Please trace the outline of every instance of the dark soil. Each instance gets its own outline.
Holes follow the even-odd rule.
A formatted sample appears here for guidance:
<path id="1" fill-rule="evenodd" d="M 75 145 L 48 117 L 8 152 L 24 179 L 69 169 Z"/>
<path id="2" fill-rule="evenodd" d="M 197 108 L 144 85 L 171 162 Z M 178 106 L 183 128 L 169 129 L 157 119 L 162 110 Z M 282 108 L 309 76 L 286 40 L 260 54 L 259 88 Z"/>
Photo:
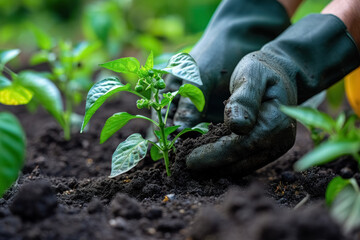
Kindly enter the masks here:
<path id="1" fill-rule="evenodd" d="M 350 159 L 341 159 L 335 163 L 301 173 L 293 172 L 292 164 L 312 148 L 308 132 L 299 125 L 295 146 L 282 157 L 265 167 L 245 177 L 231 177 L 194 173 L 190 172 L 186 169 L 184 159 L 190 148 L 203 143 L 199 140 L 180 140 L 177 146 L 177 153 L 172 155 L 172 177 L 167 177 L 163 163 L 159 162 L 155 163 L 148 157 L 134 169 L 114 179 L 106 177 L 110 174 L 111 156 L 117 145 L 133 132 L 140 132 L 144 137 L 148 126 L 143 121 L 133 120 L 128 125 L 102 145 L 98 143 L 101 129 L 107 118 L 117 111 L 127 111 L 133 114 L 138 114 L 133 96 L 123 94 L 121 98 L 115 98 L 105 104 L 93 117 L 89 131 L 83 134 L 74 133 L 70 142 L 63 141 L 61 130 L 51 117 L 41 109 L 36 114 L 31 114 L 21 107 L 12 108 L 1 106 L 1 110 L 9 110 L 16 114 L 26 130 L 28 141 L 26 162 L 19 180 L 0 200 L 0 239 L 60 239 L 65 240 L 77 239 L 215 239 L 278 240 L 347 239 L 343 234 L 340 227 L 331 219 L 324 206 L 324 195 L 327 184 L 336 175 L 360 178 L 356 163 Z M 211 134 L 206 137 L 207 141 L 214 141 L 220 136 L 228 134 L 227 130 L 219 126 L 212 126 Z M 308 199 L 303 206 L 292 209 L 304 199 Z M 83 114 L 83 106 L 77 111 Z"/>

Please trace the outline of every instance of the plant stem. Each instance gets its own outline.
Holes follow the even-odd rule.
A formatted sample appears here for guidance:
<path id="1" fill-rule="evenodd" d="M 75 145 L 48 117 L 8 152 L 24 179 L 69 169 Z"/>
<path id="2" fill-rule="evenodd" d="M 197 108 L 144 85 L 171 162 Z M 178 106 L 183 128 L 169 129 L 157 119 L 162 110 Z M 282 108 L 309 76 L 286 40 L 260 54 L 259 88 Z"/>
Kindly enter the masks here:
<path id="1" fill-rule="evenodd" d="M 66 105 L 66 110 L 64 114 L 64 119 L 65 123 L 64 128 L 64 138 L 67 142 L 68 141 L 71 139 L 71 121 L 72 107 L 72 103 L 71 98 L 67 92 L 65 97 Z"/>

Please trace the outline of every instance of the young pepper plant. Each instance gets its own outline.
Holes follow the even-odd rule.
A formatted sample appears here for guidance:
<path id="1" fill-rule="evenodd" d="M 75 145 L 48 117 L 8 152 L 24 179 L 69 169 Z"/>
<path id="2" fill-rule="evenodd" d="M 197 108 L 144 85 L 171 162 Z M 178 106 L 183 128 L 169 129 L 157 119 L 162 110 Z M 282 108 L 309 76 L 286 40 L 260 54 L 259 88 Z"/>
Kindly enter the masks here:
<path id="1" fill-rule="evenodd" d="M 174 126 L 166 127 L 170 104 L 177 95 L 184 97 L 188 97 L 199 111 L 203 110 L 205 103 L 205 99 L 201 90 L 197 87 L 191 84 L 183 84 L 178 90 L 173 92 L 161 93 L 160 91 L 166 88 L 166 84 L 162 77 L 165 74 L 172 74 L 188 82 L 193 83 L 198 85 L 202 85 L 199 70 L 194 59 L 188 54 L 184 53 L 180 53 L 171 57 L 166 67 L 162 69 L 158 69 L 154 68 L 154 64 L 153 53 L 151 52 L 144 66 L 140 66 L 139 61 L 135 58 L 131 57 L 123 58 L 101 64 L 101 66 L 119 73 L 132 73 L 137 75 L 139 79 L 136 85 L 133 89 L 129 83 L 125 85 L 120 82 L 118 78 L 113 77 L 105 79 L 96 83 L 90 90 L 87 96 L 85 114 L 82 129 L 87 125 L 90 119 L 107 98 L 118 92 L 124 91 L 132 93 L 140 98 L 137 102 L 137 108 L 152 108 L 157 112 L 158 122 L 142 115 L 133 115 L 126 112 L 122 112 L 116 113 L 107 120 L 101 133 L 100 139 L 100 143 L 103 143 L 117 131 L 127 124 L 132 119 L 143 119 L 152 123 L 155 127 L 154 134 L 159 142 L 143 139 L 141 135 L 137 133 L 130 135 L 124 142 L 120 143 L 112 157 L 112 168 L 110 177 L 115 177 L 128 171 L 139 163 L 146 155 L 149 143 L 152 145 L 150 152 L 151 157 L 155 161 L 164 159 L 167 175 L 171 175 L 169 167 L 169 151 L 174 148 L 175 141 L 182 135 L 190 131 L 196 131 L 205 134 L 208 130 L 208 123 L 202 123 L 192 128 L 186 128 L 181 131 L 171 141 L 168 136 L 174 132 L 181 126 Z M 161 110 L 166 108 L 166 114 L 162 117 Z"/>
<path id="2" fill-rule="evenodd" d="M 37 65 L 43 63 L 47 63 L 52 71 L 44 73 L 56 86 L 63 96 L 65 101 L 61 104 L 65 106 L 61 114 L 62 121 L 61 125 L 64 132 L 64 138 L 69 141 L 71 137 L 71 129 L 75 129 L 78 131 L 81 125 L 82 116 L 80 116 L 74 112 L 74 108 L 82 101 L 86 93 L 94 83 L 91 81 L 94 70 L 94 65 L 89 57 L 101 46 L 97 43 L 82 42 L 74 46 L 70 41 L 57 41 L 57 43 L 47 34 L 40 29 L 33 26 L 32 28 L 36 38 L 39 51 L 37 52 L 31 57 L 30 62 L 33 65 Z"/>

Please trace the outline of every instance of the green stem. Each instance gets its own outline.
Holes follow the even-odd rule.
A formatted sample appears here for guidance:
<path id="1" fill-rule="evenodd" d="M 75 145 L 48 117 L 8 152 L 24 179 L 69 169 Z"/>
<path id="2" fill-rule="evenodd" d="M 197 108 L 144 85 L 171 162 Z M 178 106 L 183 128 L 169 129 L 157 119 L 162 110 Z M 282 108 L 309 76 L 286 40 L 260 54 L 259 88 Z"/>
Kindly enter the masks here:
<path id="1" fill-rule="evenodd" d="M 64 128 L 64 138 L 67 142 L 68 141 L 71 139 L 71 121 L 72 109 L 73 109 L 71 96 L 69 96 L 68 91 L 65 92 L 66 110 L 64 116 L 65 123 Z"/>
<path id="2" fill-rule="evenodd" d="M 169 167 L 169 162 L 168 151 L 163 151 L 164 160 L 166 168 L 167 176 L 170 177 L 171 175 L 171 173 Z"/>

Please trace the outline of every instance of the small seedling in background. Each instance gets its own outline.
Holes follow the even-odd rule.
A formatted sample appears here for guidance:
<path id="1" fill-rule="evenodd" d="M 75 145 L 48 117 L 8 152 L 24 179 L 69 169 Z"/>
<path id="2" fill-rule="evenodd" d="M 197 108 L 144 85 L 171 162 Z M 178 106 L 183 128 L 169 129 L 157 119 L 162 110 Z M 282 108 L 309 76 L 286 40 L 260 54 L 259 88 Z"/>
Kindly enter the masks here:
<path id="1" fill-rule="evenodd" d="M 144 66 L 141 67 L 139 61 L 134 57 L 123 58 L 102 64 L 101 66 L 116 72 L 136 74 L 139 78 L 136 85 L 133 89 L 129 83 L 124 85 L 115 77 L 105 79 L 96 83 L 90 90 L 87 97 L 85 113 L 82 129 L 87 125 L 90 119 L 100 106 L 104 103 L 106 99 L 118 92 L 124 91 L 132 93 L 140 98 L 137 102 L 137 108 L 152 108 L 157 112 L 158 122 L 141 115 L 134 115 L 124 112 L 116 113 L 107 120 L 101 133 L 100 142 L 103 143 L 116 132 L 124 126 L 132 119 L 143 119 L 152 123 L 156 128 L 154 133 L 159 142 L 154 142 L 150 140 L 143 139 L 141 135 L 137 133 L 130 135 L 124 142 L 120 143 L 113 155 L 112 160 L 112 168 L 110 177 L 115 177 L 128 171 L 139 163 L 146 155 L 149 143 L 153 146 L 150 151 L 151 158 L 155 161 L 164 159 L 167 175 L 171 175 L 169 167 L 169 151 L 174 148 L 175 141 L 182 135 L 190 131 L 196 131 L 205 134 L 208 130 L 208 123 L 203 123 L 191 128 L 185 128 L 171 140 L 169 140 L 169 135 L 176 131 L 180 126 L 165 127 L 169 111 L 169 107 L 175 96 L 180 95 L 184 97 L 188 97 L 199 111 L 203 110 L 205 103 L 204 95 L 200 89 L 190 84 L 184 84 L 175 92 L 160 93 L 166 86 L 162 76 L 169 73 L 192 83 L 202 85 L 199 70 L 194 59 L 188 54 L 184 53 L 180 53 L 171 57 L 166 67 L 160 70 L 154 68 L 154 62 L 153 55 L 151 52 Z M 160 111 L 166 107 L 166 115 L 163 117 Z"/>
<path id="2" fill-rule="evenodd" d="M 356 127 L 357 116 L 353 115 L 347 118 L 343 112 L 334 120 L 328 115 L 312 108 L 282 106 L 281 109 L 284 113 L 294 118 L 303 124 L 311 131 L 313 140 L 316 145 L 316 148 L 295 163 L 295 169 L 299 171 L 303 171 L 312 167 L 327 163 L 336 159 L 344 155 L 351 155 L 360 164 L 360 129 Z M 359 187 L 355 179 L 344 179 L 340 177 L 335 177 L 328 185 L 325 198 L 327 204 L 330 208 L 331 215 L 341 224 L 342 224 L 347 232 L 354 230 L 360 226 L 360 192 Z"/>
<path id="3" fill-rule="evenodd" d="M 55 84 L 65 99 L 65 104 L 63 104 L 61 98 L 57 100 L 61 106 L 65 105 L 65 110 L 60 111 L 59 116 L 56 118 L 64 130 L 64 138 L 68 141 L 71 137 L 71 128 L 78 129 L 80 128 L 82 116 L 80 116 L 74 112 L 74 107 L 78 105 L 84 98 L 87 92 L 93 84 L 92 81 L 92 77 L 95 67 L 90 60 L 84 61 L 87 59 L 98 49 L 99 44 L 93 43 L 82 42 L 73 47 L 71 42 L 61 41 L 56 45 L 50 36 L 41 30 L 33 26 L 34 35 L 35 34 L 40 51 L 33 55 L 30 61 L 31 65 L 37 65 L 43 63 L 48 63 L 50 67 L 51 72 L 42 74 L 55 83 Z"/>
<path id="4" fill-rule="evenodd" d="M 348 179 L 344 179 L 338 176 L 333 179 L 328 185 L 326 192 L 326 202 L 330 209 L 331 214 L 338 222 L 344 226 L 345 231 L 349 232 L 357 229 L 360 225 L 360 190 L 357 182 L 354 178 Z"/>
<path id="5" fill-rule="evenodd" d="M 282 106 L 281 109 L 287 115 L 297 120 L 309 129 L 313 140 L 316 145 L 315 149 L 296 162 L 295 169 L 299 171 L 303 171 L 311 167 L 327 163 L 345 155 L 350 155 L 360 163 L 360 129 L 356 127 L 356 122 L 358 119 L 356 115 L 352 115 L 347 118 L 344 113 L 340 114 L 335 120 L 328 115 L 313 108 L 301 107 L 294 107 Z"/>

